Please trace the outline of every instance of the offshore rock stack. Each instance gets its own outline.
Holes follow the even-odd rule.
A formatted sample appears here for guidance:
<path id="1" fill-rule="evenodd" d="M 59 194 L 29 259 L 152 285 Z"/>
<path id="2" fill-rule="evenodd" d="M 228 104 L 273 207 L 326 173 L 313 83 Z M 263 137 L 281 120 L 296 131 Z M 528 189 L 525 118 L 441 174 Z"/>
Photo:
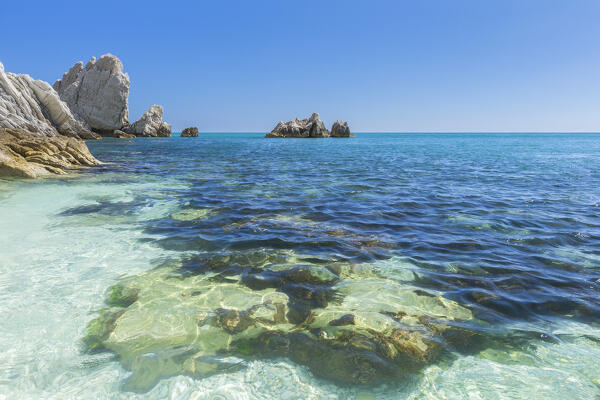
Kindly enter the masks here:
<path id="1" fill-rule="evenodd" d="M 332 126 L 331 132 L 327 130 L 318 113 L 313 113 L 311 117 L 301 120 L 297 118 L 288 122 L 280 121 L 272 131 L 266 134 L 266 138 L 315 138 L 338 137 L 354 137 L 350 130 L 347 122 L 337 121 Z"/>

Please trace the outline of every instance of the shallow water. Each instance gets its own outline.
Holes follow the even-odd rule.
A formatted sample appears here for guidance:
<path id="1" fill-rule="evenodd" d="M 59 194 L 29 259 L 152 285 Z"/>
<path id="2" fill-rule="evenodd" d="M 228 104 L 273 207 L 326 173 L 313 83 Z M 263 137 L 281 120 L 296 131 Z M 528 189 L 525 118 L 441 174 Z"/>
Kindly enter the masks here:
<path id="1" fill-rule="evenodd" d="M 0 398 L 340 398 L 413 399 L 464 398 L 502 399 L 593 398 L 600 396 L 600 323 L 600 134 L 363 134 L 354 139 L 263 140 L 258 134 L 205 134 L 196 139 L 108 139 L 88 144 L 93 153 L 108 164 L 71 177 L 34 182 L 0 182 L 0 373 Z M 246 357 L 244 352 L 220 353 L 236 338 L 259 331 L 256 325 L 239 332 L 206 322 L 216 335 L 189 334 L 199 316 L 260 304 L 266 297 L 280 299 L 293 309 L 300 301 L 303 312 L 317 317 L 312 326 L 299 328 L 298 316 L 272 329 L 296 329 L 311 335 L 322 316 L 355 314 L 356 324 L 340 328 L 325 324 L 317 333 L 330 339 L 345 329 L 409 327 L 422 333 L 421 317 L 434 318 L 468 333 L 466 346 L 459 347 L 445 336 L 434 336 L 441 353 L 409 373 L 364 385 L 341 383 L 294 353 Z M 109 351 L 90 352 L 82 341 L 89 331 L 86 327 L 106 305 L 108 289 L 117 283 L 140 291 L 133 304 L 121 305 L 118 323 L 105 343 Z M 146 369 L 182 347 L 204 357 L 207 365 L 227 366 L 205 374 L 179 364 L 160 367 L 165 374 L 153 377 Z M 308 266 L 332 282 L 288 282 L 284 274 L 299 265 Z M 300 298 L 297 285 L 311 293 L 323 293 L 322 297 Z M 280 282 L 268 287 L 256 288 L 258 278 Z"/>

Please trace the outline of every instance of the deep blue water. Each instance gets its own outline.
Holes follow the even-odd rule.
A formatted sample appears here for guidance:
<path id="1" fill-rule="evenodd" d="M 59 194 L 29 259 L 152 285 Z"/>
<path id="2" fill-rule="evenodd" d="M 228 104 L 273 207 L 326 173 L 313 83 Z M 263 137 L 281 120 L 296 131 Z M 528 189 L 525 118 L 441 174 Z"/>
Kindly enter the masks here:
<path id="1" fill-rule="evenodd" d="M 262 134 L 218 134 L 201 134 L 199 138 L 144 139 L 89 142 L 90 149 L 99 159 L 112 163 L 103 169 L 123 173 L 123 179 L 138 178 L 152 180 L 170 177 L 187 186 L 183 189 L 166 184 L 162 189 L 187 207 L 219 210 L 213 217 L 200 221 L 152 220 L 145 228 L 148 233 L 164 235 L 159 244 L 173 250 L 245 250 L 253 248 L 289 249 L 324 260 L 334 259 L 357 263 L 400 256 L 416 266 L 417 285 L 443 291 L 445 296 L 477 311 L 479 318 L 498 324 L 520 320 L 547 320 L 569 318 L 597 321 L 600 316 L 600 134 L 466 134 L 446 133 L 414 134 L 358 134 L 354 140 L 314 139 L 265 140 Z M 294 225 L 277 224 L 268 219 L 274 215 L 292 216 L 317 225 L 310 234 Z M 152 195 L 140 193 L 140 205 L 152 200 Z M 332 227 L 341 229 L 345 235 L 331 234 Z M 232 231 L 223 228 L 234 223 L 241 227 Z"/>

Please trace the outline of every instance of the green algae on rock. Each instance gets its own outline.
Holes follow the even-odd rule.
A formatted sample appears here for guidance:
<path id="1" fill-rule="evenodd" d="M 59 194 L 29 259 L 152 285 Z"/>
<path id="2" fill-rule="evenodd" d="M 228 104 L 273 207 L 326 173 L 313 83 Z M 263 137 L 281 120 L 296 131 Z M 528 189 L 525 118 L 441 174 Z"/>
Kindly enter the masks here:
<path id="1" fill-rule="evenodd" d="M 126 279 L 109 289 L 107 302 L 111 307 L 88 325 L 88 334 L 83 340 L 90 350 L 106 349 L 117 354 L 123 366 L 133 373 L 124 385 L 127 390 L 147 391 L 160 379 L 175 375 L 201 377 L 243 366 L 244 360 L 269 357 L 287 357 L 294 362 L 305 365 L 316 375 L 334 381 L 355 384 L 368 384 L 399 379 L 415 373 L 438 358 L 445 348 L 445 337 L 461 336 L 467 343 L 471 335 L 454 328 L 453 323 L 473 319 L 471 312 L 452 301 L 409 285 L 376 278 L 347 275 L 344 280 L 324 266 L 316 264 L 266 263 L 231 269 L 227 262 L 218 262 L 218 268 L 201 268 L 192 274 L 182 273 L 181 265 L 164 266 Z M 233 253 L 222 260 L 245 259 L 243 254 Z M 222 275 L 224 269 L 230 271 L 225 279 L 214 279 Z"/>

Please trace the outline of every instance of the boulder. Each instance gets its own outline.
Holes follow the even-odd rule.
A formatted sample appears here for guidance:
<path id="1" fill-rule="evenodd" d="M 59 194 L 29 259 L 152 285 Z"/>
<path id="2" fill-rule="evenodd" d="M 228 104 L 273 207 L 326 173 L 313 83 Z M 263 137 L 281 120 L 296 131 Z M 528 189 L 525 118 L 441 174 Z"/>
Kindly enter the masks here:
<path id="1" fill-rule="evenodd" d="M 197 137 L 198 135 L 198 128 L 196 127 L 188 127 L 190 128 L 185 128 L 181 133 L 181 137 Z"/>
<path id="2" fill-rule="evenodd" d="M 353 137 L 355 136 L 351 133 L 347 122 L 343 122 L 338 120 L 333 125 L 331 131 L 331 137 Z"/>
<path id="3" fill-rule="evenodd" d="M 55 82 L 53 87 L 70 109 L 87 123 L 91 129 L 102 134 L 109 133 L 123 128 L 128 122 L 128 99 L 130 83 L 128 74 L 124 73 L 122 63 L 115 55 L 105 54 L 97 60 L 93 57 L 84 67 L 82 62 L 77 63 L 60 79 Z"/>
<path id="4" fill-rule="evenodd" d="M 318 113 L 313 113 L 309 118 L 300 120 L 298 119 L 286 122 L 282 121 L 278 123 L 274 129 L 265 136 L 269 138 L 308 138 L 329 137 L 330 133 L 325 127 Z"/>
<path id="5" fill-rule="evenodd" d="M 128 127 L 124 128 L 126 132 L 137 136 L 152 137 L 166 137 L 171 136 L 171 125 L 162 120 L 163 114 L 163 110 L 162 106 L 156 105 L 152 105 L 142 116 L 140 119 Z"/>
<path id="6" fill-rule="evenodd" d="M 83 140 L 71 137 L 59 136 L 45 136 L 19 129 L 0 129 L 0 177 L 16 177 L 35 178 L 52 174 L 65 174 L 67 169 L 96 165 L 100 162 L 92 156 Z"/>
<path id="7" fill-rule="evenodd" d="M 60 98 L 57 92 L 46 82 L 32 79 L 29 75 L 21 74 L 5 73 L 2 63 L 0 63 L 0 128 L 22 130 L 35 133 L 39 136 L 53 136 L 62 135 L 86 139 L 99 138 L 98 134 L 92 133 L 86 123 L 73 114 L 69 108 Z"/>

